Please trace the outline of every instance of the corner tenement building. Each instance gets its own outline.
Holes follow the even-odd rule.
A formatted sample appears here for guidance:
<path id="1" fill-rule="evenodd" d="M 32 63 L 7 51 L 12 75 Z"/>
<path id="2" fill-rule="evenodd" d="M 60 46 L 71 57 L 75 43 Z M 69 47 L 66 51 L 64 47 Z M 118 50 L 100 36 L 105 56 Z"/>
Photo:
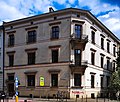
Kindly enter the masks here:
<path id="1" fill-rule="evenodd" d="M 26 18 L 4 23 L 5 31 L 5 80 L 6 90 L 10 96 L 14 94 L 15 87 L 14 80 L 17 77 L 19 80 L 19 85 L 18 90 L 20 96 L 28 96 L 31 94 L 34 96 L 39 96 L 43 97 L 48 95 L 52 97 L 59 91 L 64 91 L 71 98 L 75 98 L 77 94 L 80 97 L 86 97 L 86 95 L 89 97 L 96 97 L 99 93 L 102 97 L 102 94 L 107 88 L 109 84 L 111 74 L 115 69 L 115 62 L 116 60 L 118 47 L 120 43 L 119 39 L 106 27 L 94 16 L 88 11 L 79 9 L 70 8 L 62 10 L 56 11 L 50 10 L 50 12 L 43 14 Z"/>

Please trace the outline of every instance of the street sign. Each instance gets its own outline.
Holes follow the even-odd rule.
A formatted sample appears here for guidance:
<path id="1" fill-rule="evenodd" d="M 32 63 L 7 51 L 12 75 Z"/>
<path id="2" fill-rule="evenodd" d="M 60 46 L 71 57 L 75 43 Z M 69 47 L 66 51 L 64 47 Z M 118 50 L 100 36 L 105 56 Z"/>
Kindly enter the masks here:
<path id="1" fill-rule="evenodd" d="M 16 96 L 18 96 L 18 92 L 16 90 Z"/>
<path id="2" fill-rule="evenodd" d="M 18 78 L 16 76 L 15 81 L 15 87 L 18 88 Z"/>
<path id="3" fill-rule="evenodd" d="M 40 78 L 40 86 L 44 86 L 44 77 L 42 75 Z"/>

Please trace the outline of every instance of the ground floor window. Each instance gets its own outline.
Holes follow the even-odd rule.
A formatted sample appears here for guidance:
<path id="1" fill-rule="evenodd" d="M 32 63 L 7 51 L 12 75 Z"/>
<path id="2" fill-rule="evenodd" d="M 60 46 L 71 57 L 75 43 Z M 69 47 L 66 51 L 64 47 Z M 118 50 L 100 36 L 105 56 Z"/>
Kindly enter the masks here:
<path id="1" fill-rule="evenodd" d="M 35 75 L 27 75 L 27 85 L 30 86 L 35 86 Z"/>
<path id="2" fill-rule="evenodd" d="M 74 86 L 81 86 L 81 74 L 74 74 Z"/>
<path id="3" fill-rule="evenodd" d="M 58 74 L 51 74 L 51 86 L 53 87 L 57 87 L 58 85 Z"/>

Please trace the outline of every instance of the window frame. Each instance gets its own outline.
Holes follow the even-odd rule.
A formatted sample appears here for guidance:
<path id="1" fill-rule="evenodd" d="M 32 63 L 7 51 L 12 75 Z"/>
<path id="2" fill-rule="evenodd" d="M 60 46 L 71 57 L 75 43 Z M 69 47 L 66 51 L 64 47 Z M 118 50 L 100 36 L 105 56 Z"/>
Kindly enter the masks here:
<path id="1" fill-rule="evenodd" d="M 10 46 L 10 47 L 15 45 L 15 35 L 13 34 L 9 34 L 8 41 L 8 46 Z"/>
<path id="2" fill-rule="evenodd" d="M 58 73 L 51 73 L 51 87 L 58 87 Z M 53 81 L 55 80 L 55 85 Z M 54 78 L 53 76 L 54 74 Z M 57 77 L 56 78 L 56 76 L 57 76 Z"/>
<path id="3" fill-rule="evenodd" d="M 108 40 L 107 45 L 107 52 L 110 53 L 110 42 Z"/>
<path id="4" fill-rule="evenodd" d="M 59 62 L 59 49 L 51 49 L 52 63 L 58 63 Z M 55 52 L 53 53 L 53 52 Z M 55 54 L 55 53 L 57 53 Z M 57 54 L 57 55 L 56 55 Z"/>
<path id="5" fill-rule="evenodd" d="M 77 39 L 81 39 L 82 33 L 82 25 L 80 24 L 75 24 L 75 29 L 74 27 L 75 33 L 75 38 Z"/>
<path id="6" fill-rule="evenodd" d="M 80 73 L 74 73 L 74 87 L 81 87 L 82 79 L 82 78 Z M 77 75 L 77 76 L 76 77 L 76 75 Z M 78 75 L 79 75 L 79 76 L 78 77 Z"/>
<path id="7" fill-rule="evenodd" d="M 95 44 L 95 31 L 92 30 L 91 33 L 91 40 L 92 44 Z"/>
<path id="8" fill-rule="evenodd" d="M 104 68 L 104 56 L 101 55 L 100 60 L 101 64 L 101 68 Z"/>
<path id="9" fill-rule="evenodd" d="M 91 74 L 91 88 L 95 88 L 95 75 Z"/>
<path id="10" fill-rule="evenodd" d="M 35 30 L 28 30 L 27 33 L 27 44 L 34 43 L 36 42 L 37 38 L 37 31 Z"/>
<path id="11" fill-rule="evenodd" d="M 35 87 L 35 74 L 27 74 L 27 87 Z M 29 82 L 28 82 L 29 80 L 28 80 L 28 76 L 34 76 L 34 78 L 32 80 L 33 80 L 33 83 L 30 82 L 30 85 L 29 85 Z M 31 81 L 31 80 L 30 81 Z"/>
<path id="12" fill-rule="evenodd" d="M 56 26 L 52 26 L 51 29 L 51 39 L 59 39 L 60 32 L 60 28 L 57 24 Z"/>
<path id="13" fill-rule="evenodd" d="M 74 53 L 75 65 L 76 65 L 80 66 L 81 64 L 81 50 L 79 49 L 74 49 Z M 80 52 L 79 53 L 79 51 L 80 51 Z"/>
<path id="14" fill-rule="evenodd" d="M 36 61 L 36 52 L 34 51 L 30 51 L 32 52 L 27 52 L 27 55 L 28 63 L 26 64 L 30 65 L 34 65 Z M 31 54 L 31 55 L 30 56 L 30 54 Z"/>
<path id="15" fill-rule="evenodd" d="M 10 54 L 8 55 L 9 57 L 9 67 L 13 67 L 14 65 L 14 54 Z"/>
<path id="16" fill-rule="evenodd" d="M 105 38 L 101 37 L 101 49 L 105 50 L 104 49 L 104 39 Z"/>
<path id="17" fill-rule="evenodd" d="M 91 64 L 94 65 L 95 65 L 95 52 L 92 51 L 91 54 Z"/>

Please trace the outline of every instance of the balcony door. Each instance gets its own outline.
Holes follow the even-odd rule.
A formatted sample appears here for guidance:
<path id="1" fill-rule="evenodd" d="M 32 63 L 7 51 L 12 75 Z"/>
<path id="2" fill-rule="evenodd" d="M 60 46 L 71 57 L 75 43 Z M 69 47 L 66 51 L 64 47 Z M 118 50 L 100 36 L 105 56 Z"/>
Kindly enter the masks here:
<path id="1" fill-rule="evenodd" d="M 81 66 L 81 50 L 80 49 L 76 49 L 74 50 L 75 60 L 75 65 L 79 66 L 80 64 Z"/>

